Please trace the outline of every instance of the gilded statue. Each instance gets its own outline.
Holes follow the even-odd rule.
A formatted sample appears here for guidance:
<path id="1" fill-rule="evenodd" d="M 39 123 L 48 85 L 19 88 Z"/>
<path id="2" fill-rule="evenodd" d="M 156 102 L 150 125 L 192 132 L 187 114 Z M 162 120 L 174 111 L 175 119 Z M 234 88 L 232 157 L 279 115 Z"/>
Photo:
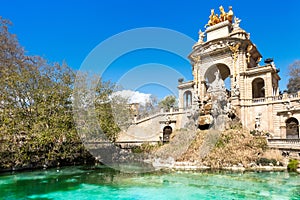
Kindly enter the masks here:
<path id="1" fill-rule="evenodd" d="M 206 26 L 210 26 L 214 25 L 213 22 L 213 17 L 215 14 L 214 13 L 214 9 L 211 9 L 211 15 L 209 16 L 209 20 L 207 24 L 206 23 L 205 28 Z"/>
<path id="2" fill-rule="evenodd" d="M 237 45 L 235 45 L 230 46 L 229 44 L 229 47 L 232 52 L 232 53 L 236 53 L 238 50 L 240 46 L 240 43 L 235 44 Z"/>
<path id="3" fill-rule="evenodd" d="M 240 45 L 240 43 L 235 44 L 237 45 L 230 46 L 229 44 L 229 47 L 232 52 L 232 56 L 234 60 L 235 63 L 236 61 L 238 56 L 238 52 Z"/>
<path id="4" fill-rule="evenodd" d="M 222 21 L 226 21 L 227 19 L 227 14 L 224 10 L 223 6 L 221 6 L 219 7 L 220 13 L 220 19 L 221 23 Z"/>
<path id="5" fill-rule="evenodd" d="M 232 23 L 233 15 L 232 6 L 229 6 L 229 10 L 227 14 L 222 6 L 219 7 L 220 12 L 220 16 L 217 15 L 219 14 L 215 14 L 214 9 L 211 9 L 211 15 L 209 16 L 209 20 L 207 24 L 206 23 L 205 27 L 210 26 L 212 26 L 219 23 L 227 20 L 231 23 Z"/>
<path id="6" fill-rule="evenodd" d="M 218 14 L 217 14 L 213 16 L 213 24 L 218 24 L 220 21 L 220 17 L 219 19 Z"/>
<path id="7" fill-rule="evenodd" d="M 227 20 L 231 23 L 232 23 L 233 15 L 234 14 L 232 8 L 232 6 L 229 6 L 229 10 L 227 14 Z"/>

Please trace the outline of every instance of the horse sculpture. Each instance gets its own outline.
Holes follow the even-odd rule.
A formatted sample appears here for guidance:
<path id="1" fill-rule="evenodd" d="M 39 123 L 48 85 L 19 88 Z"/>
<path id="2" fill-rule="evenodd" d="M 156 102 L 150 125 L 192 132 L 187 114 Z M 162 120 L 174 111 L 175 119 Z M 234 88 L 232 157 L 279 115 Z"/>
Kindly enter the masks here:
<path id="1" fill-rule="evenodd" d="M 215 14 L 214 9 L 211 9 L 211 15 L 209 16 L 209 20 L 207 24 L 206 23 L 205 27 L 210 26 L 212 26 L 219 23 L 227 20 L 231 23 L 232 23 L 233 15 L 232 6 L 229 6 L 229 10 L 227 14 L 222 6 L 219 7 L 220 12 L 220 16 L 217 15 L 219 14 Z"/>

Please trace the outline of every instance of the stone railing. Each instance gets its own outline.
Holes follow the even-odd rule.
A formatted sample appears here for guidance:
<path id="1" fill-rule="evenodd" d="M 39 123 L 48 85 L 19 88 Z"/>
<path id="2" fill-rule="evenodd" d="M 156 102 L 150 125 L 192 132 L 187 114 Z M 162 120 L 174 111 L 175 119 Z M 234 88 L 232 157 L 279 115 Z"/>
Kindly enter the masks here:
<path id="1" fill-rule="evenodd" d="M 271 103 L 273 102 L 280 101 L 293 100 L 300 99 L 300 92 L 295 93 L 290 94 L 284 93 L 286 94 L 276 96 L 268 97 L 255 98 L 251 100 L 253 104 L 262 103 Z"/>
<path id="2" fill-rule="evenodd" d="M 260 98 L 256 98 L 252 99 L 252 103 L 262 103 L 266 101 L 266 98 L 264 97 Z"/>
<path id="3" fill-rule="evenodd" d="M 272 101 L 279 101 L 283 99 L 283 96 L 281 95 L 277 96 L 273 96 L 272 98 Z"/>
<path id="4" fill-rule="evenodd" d="M 92 141 L 83 143 L 91 149 L 104 148 L 106 148 L 114 146 L 119 147 L 123 149 L 129 149 L 133 147 L 142 145 L 144 143 L 155 145 L 163 141 L 161 140 L 153 140 L 151 141 L 121 141 L 111 142 L 107 141 L 103 142 L 99 141 Z"/>
<path id="5" fill-rule="evenodd" d="M 161 109 L 161 111 L 149 116 L 141 118 L 135 117 L 133 120 L 133 124 L 138 124 L 152 119 L 160 116 L 173 115 L 181 114 L 187 112 L 187 110 L 185 110 L 181 112 L 179 108 L 172 108 L 169 110 L 165 110 Z"/>
<path id="6" fill-rule="evenodd" d="M 278 149 L 283 150 L 293 150 L 300 151 L 300 139 L 268 139 L 268 145 L 269 147 Z"/>
<path id="7" fill-rule="evenodd" d="M 297 93 L 292 94 L 288 95 L 289 98 L 293 99 L 294 98 L 298 98 L 299 96 L 299 94 Z"/>
<path id="8" fill-rule="evenodd" d="M 268 139 L 268 143 L 271 144 L 295 144 L 300 145 L 300 139 Z"/>

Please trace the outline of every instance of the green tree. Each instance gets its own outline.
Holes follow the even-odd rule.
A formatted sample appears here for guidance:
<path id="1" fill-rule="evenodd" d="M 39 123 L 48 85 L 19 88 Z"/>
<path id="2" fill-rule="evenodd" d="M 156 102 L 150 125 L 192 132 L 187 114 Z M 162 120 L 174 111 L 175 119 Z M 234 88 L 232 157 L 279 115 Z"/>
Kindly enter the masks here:
<path id="1" fill-rule="evenodd" d="M 52 166 L 65 163 L 69 164 L 89 158 L 91 157 L 84 148 L 77 131 L 78 126 L 85 133 L 92 133 L 89 124 L 75 124 L 73 113 L 77 113 L 82 114 L 88 117 L 86 121 L 92 121 L 95 126 L 99 125 L 109 139 L 115 140 L 120 129 L 115 120 L 110 97 L 113 92 L 115 87 L 113 83 L 93 80 L 96 86 L 92 92 L 89 88 L 89 83 L 86 76 L 80 74 L 76 75 L 77 85 L 75 85 L 75 73 L 65 62 L 50 64 L 44 59 L 38 56 L 29 56 L 25 55 L 24 50 L 18 42 L 15 35 L 11 34 L 9 31 L 10 22 L 0 17 L 0 158 L 0 168 L 32 166 L 45 164 Z M 74 90 L 79 87 L 83 90 Z M 72 100 L 77 98 L 78 102 Z M 74 107 L 73 104 L 81 106 Z"/>
<path id="2" fill-rule="evenodd" d="M 8 30 L 10 23 L 6 20 L 0 18 L 0 86 L 1 90 L 0 95 L 0 138 L 3 142 L 1 144 L 1 158 L 0 165 L 3 167 L 22 167 L 28 165 L 46 164 L 51 165 L 63 161 L 72 162 L 82 149 L 74 124 L 72 114 L 71 99 L 72 89 L 74 81 L 74 73 L 65 63 L 50 65 L 42 58 L 38 56 L 26 56 L 23 49 L 18 42 L 15 35 L 11 34 Z"/>
<path id="3" fill-rule="evenodd" d="M 169 110 L 170 108 L 175 106 L 176 104 L 176 97 L 172 95 L 168 95 L 170 96 L 167 96 L 162 100 L 158 103 L 159 107 L 165 109 L 165 110 Z"/>
<path id="4" fill-rule="evenodd" d="M 75 86 L 73 94 L 74 100 L 74 108 L 75 118 L 79 134 L 84 140 L 89 141 L 104 140 L 108 139 L 111 141 L 115 141 L 122 127 L 129 118 L 127 117 L 123 117 L 123 111 L 127 109 L 127 103 L 119 98 L 112 98 L 112 95 L 115 90 L 116 86 L 112 83 L 108 81 L 103 81 L 97 77 L 91 77 L 86 74 L 82 73 L 77 73 Z M 102 136 L 106 136 L 106 138 L 102 138 Z"/>
<path id="5" fill-rule="evenodd" d="M 290 75 L 289 81 L 287 86 L 288 92 L 289 93 L 294 93 L 300 91 L 300 60 L 296 60 L 291 64 L 289 66 L 289 77 Z"/>

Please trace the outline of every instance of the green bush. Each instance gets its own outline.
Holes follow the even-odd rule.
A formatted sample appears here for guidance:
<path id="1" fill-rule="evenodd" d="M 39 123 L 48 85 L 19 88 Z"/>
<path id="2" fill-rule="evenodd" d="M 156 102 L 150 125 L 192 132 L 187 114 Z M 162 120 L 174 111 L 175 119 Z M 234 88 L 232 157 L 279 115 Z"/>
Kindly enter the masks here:
<path id="1" fill-rule="evenodd" d="M 133 153 L 148 153 L 152 151 L 158 147 L 160 146 L 160 144 L 156 145 L 150 144 L 147 142 L 144 143 L 140 146 L 136 146 L 131 149 Z"/>
<path id="2" fill-rule="evenodd" d="M 290 159 L 287 167 L 288 171 L 296 171 L 298 167 L 299 162 L 297 161 L 299 160 L 292 159 L 291 160 Z"/>
<path id="3" fill-rule="evenodd" d="M 259 158 L 257 161 L 257 165 L 268 166 L 270 165 L 270 163 L 274 165 L 272 166 L 276 166 L 277 165 L 277 161 L 274 159 L 263 158 Z"/>
<path id="4" fill-rule="evenodd" d="M 257 130 L 256 132 L 256 130 L 251 130 L 250 133 L 252 135 L 256 135 Z"/>

